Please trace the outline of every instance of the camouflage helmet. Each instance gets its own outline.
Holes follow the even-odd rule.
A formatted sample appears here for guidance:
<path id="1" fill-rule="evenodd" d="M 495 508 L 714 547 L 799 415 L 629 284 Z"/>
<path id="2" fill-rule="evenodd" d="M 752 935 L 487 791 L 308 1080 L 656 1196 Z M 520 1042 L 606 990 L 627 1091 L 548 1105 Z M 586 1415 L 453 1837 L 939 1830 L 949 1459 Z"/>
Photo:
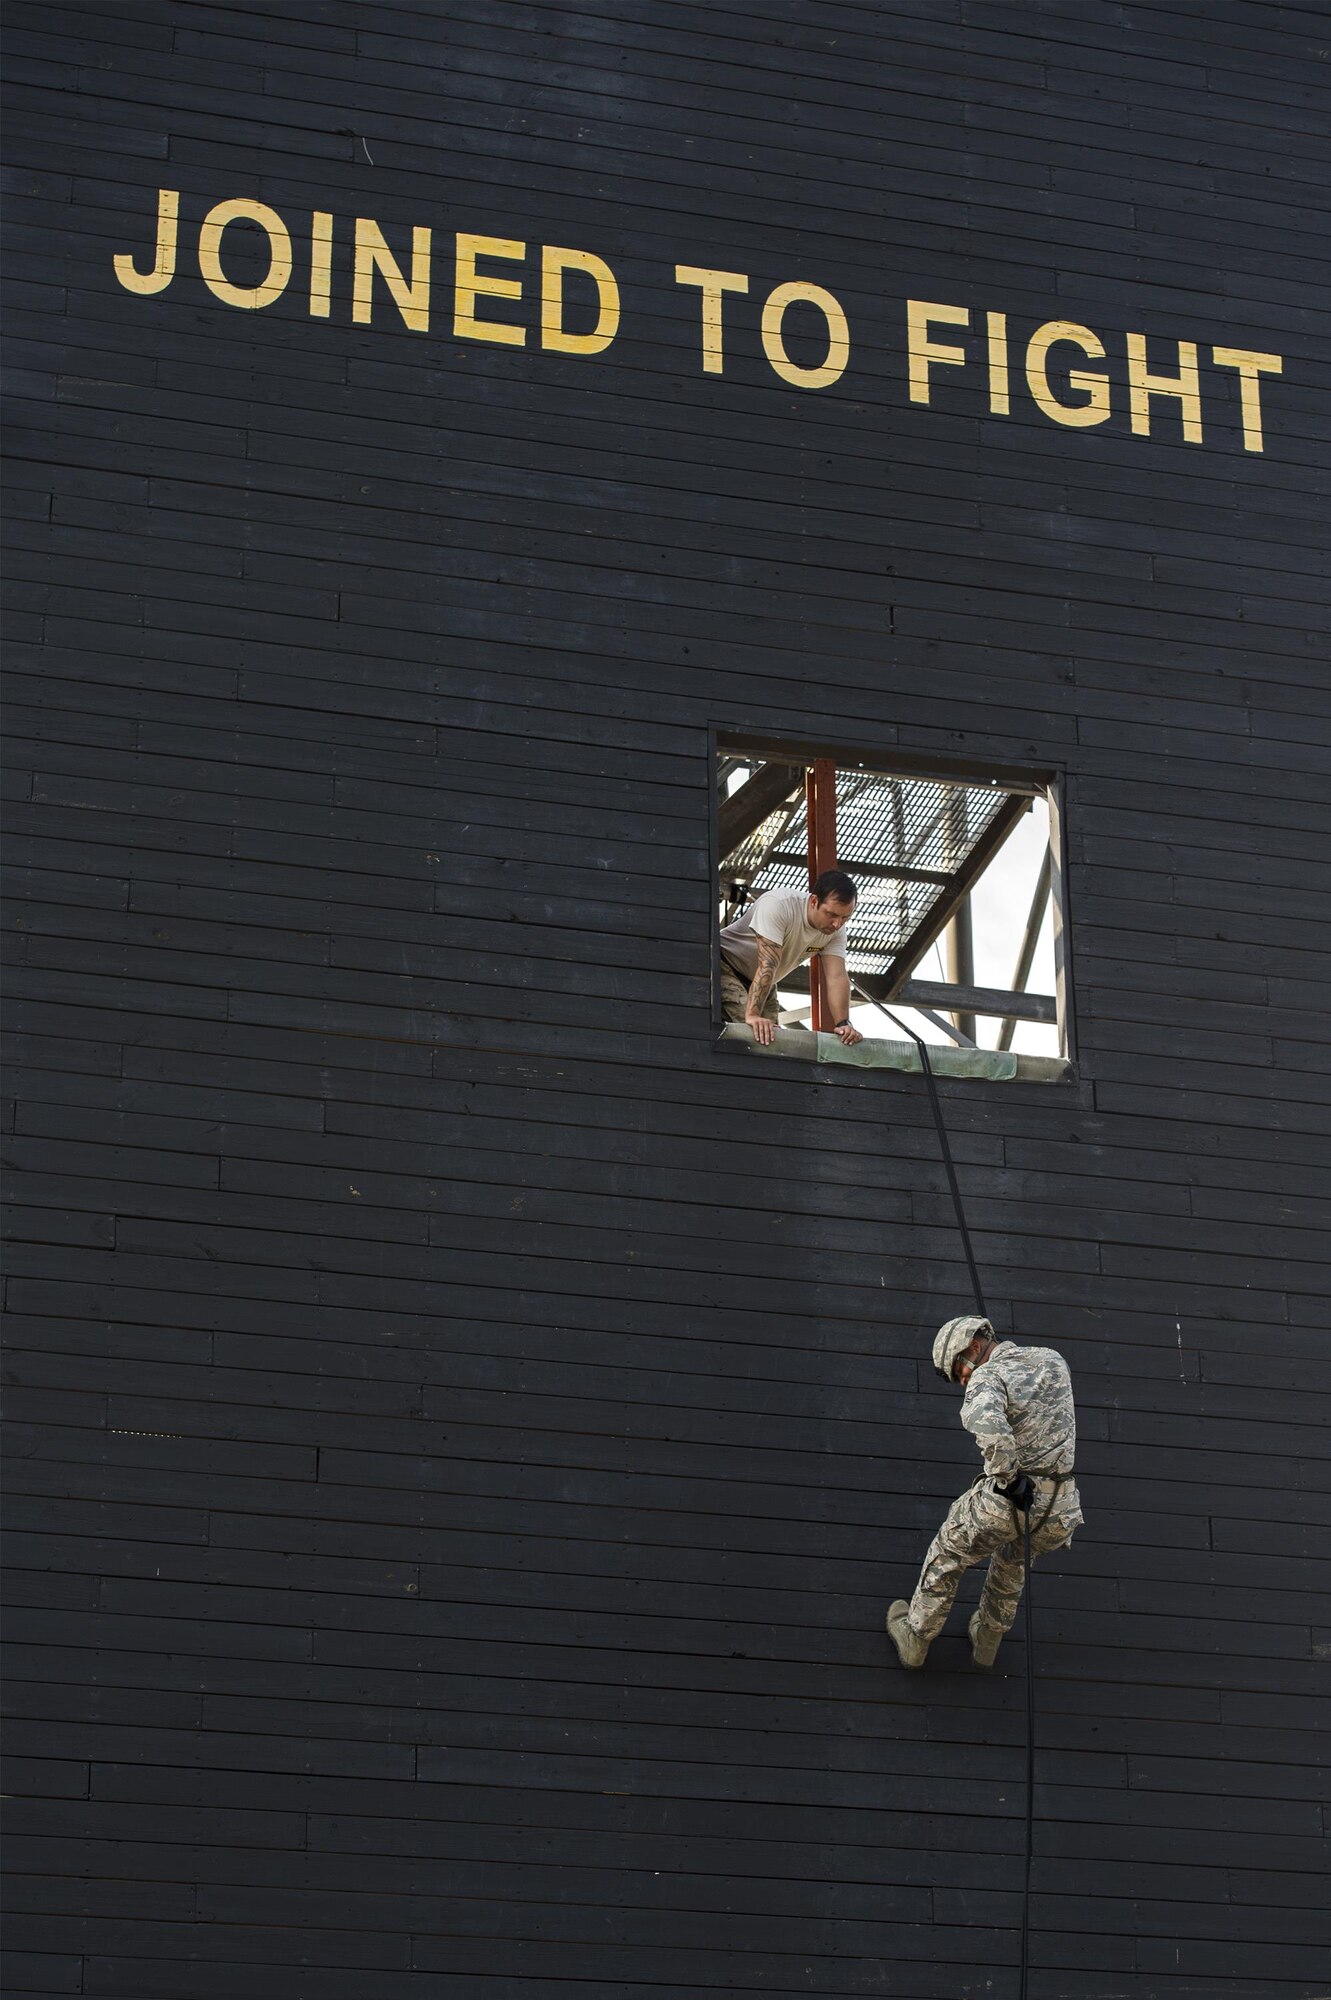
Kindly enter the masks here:
<path id="1" fill-rule="evenodd" d="M 953 1381 L 953 1370 L 958 1360 L 976 1336 L 993 1337 L 993 1328 L 988 1319 L 973 1314 L 952 1318 L 940 1328 L 933 1343 L 932 1358 L 936 1372 L 947 1381 Z"/>

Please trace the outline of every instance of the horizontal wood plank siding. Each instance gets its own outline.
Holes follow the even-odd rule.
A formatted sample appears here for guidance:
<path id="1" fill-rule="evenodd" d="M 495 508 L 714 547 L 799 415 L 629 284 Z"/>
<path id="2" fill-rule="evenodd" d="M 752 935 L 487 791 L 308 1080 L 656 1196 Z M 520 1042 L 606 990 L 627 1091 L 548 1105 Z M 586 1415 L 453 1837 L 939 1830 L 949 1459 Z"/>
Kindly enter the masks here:
<path id="1" fill-rule="evenodd" d="M 968 1302 L 965 1268 L 918 1078 L 757 1063 L 712 1039 L 710 790 L 716 730 L 1061 774 L 1079 1072 L 1073 1084 L 942 1084 L 979 1260 L 1000 1326 L 1061 1347 L 1078 1384 L 1086 1528 L 1037 1575 L 1040 1741 L 1032 2000 L 1312 2000 L 1326 1992 L 1326 1777 L 1312 1749 L 1327 1660 L 1327 783 L 1325 21 L 1284 5 L 600 0 L 11 3 L 9 22 L 9 1069 L 10 1993 L 194 2000 L 686 2000 L 701 1994 L 999 2000 L 1016 1993 L 1025 1734 L 1022 1627 L 981 1679 L 957 1630 L 903 1675 L 882 1626 L 974 1454 L 927 1362 L 932 1327 Z M 274 306 L 238 312 L 201 282 L 199 224 L 233 196 L 266 204 L 292 231 L 295 275 Z M 852 326 L 845 375 L 816 391 L 777 378 L 761 344 L 762 301 L 790 279 L 832 292 Z M 596 357 L 541 347 L 540 246 L 606 259 L 621 286 L 620 331 Z M 1049 320 L 1089 328 L 1106 349 L 1110 420 L 1087 430 L 1050 422 L 1026 388 L 1026 340 Z M 433 230 L 432 326 L 412 332 L 379 276 L 367 325 L 350 314 L 355 217 L 374 217 L 405 274 L 416 226 Z M 454 337 L 454 232 L 523 243 L 523 297 L 477 304 L 524 344 Z M 965 368 L 934 367 L 927 407 L 907 395 L 907 298 L 966 308 Z M 1166 374 L 1198 344 L 1202 440 L 1163 396 L 1129 427 L 1126 335 Z M 149 269 L 158 188 L 180 191 L 180 268 L 157 296 L 118 283 L 116 255 Z M 731 271 L 721 372 L 702 370 L 699 298 L 675 266 Z M 1239 378 L 1216 347 L 1281 355 L 1261 387 L 1265 450 L 1245 449 Z M 331 313 L 310 316 L 310 213 L 334 215 Z M 1007 315 L 1012 408 L 990 406 L 985 314 Z M 817 366 L 827 340 L 807 305 L 785 323 L 792 361 Z M 237 226 L 222 254 L 234 284 L 262 278 Z M 569 327 L 591 324 L 587 277 L 569 279 Z"/>

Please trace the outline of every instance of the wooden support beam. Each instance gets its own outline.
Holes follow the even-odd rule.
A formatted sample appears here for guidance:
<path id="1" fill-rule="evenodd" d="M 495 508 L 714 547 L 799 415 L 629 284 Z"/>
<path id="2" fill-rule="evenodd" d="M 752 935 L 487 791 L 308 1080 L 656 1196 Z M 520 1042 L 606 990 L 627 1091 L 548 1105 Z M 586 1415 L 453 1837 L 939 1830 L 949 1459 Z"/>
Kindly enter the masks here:
<path id="1" fill-rule="evenodd" d="M 977 1046 L 972 1035 L 967 1035 L 957 1028 L 951 1019 L 915 1002 L 917 1012 L 939 1029 L 956 1045 L 970 1047 Z"/>
<path id="2" fill-rule="evenodd" d="M 897 991 L 894 997 L 904 1004 L 937 1008 L 957 1014 L 979 1014 L 1053 1023 L 1057 1018 L 1056 996 L 1013 992 L 938 982 L 907 980 Z"/>
<path id="3" fill-rule="evenodd" d="M 1076 1055 L 1069 995 L 1068 933 L 1062 785 L 1055 782 L 1047 792 L 1049 820 L 1049 851 L 1051 859 L 1051 900 L 1060 1054 L 1071 1060 Z"/>
<path id="4" fill-rule="evenodd" d="M 948 887 L 954 878 L 943 872 L 858 860 L 841 856 L 836 864 L 855 877 L 906 881 Z M 805 866 L 805 857 L 788 851 L 773 850 L 770 861 L 795 866 Z"/>
<path id="5" fill-rule="evenodd" d="M 974 957 L 970 900 L 968 896 L 958 904 L 947 932 L 947 970 L 950 983 L 958 994 L 974 986 Z M 953 1009 L 952 1018 L 957 1031 L 971 1044 L 975 1042 L 976 1024 L 974 1011 Z"/>
<path id="6" fill-rule="evenodd" d="M 1024 992 L 1030 975 L 1052 883 L 1052 850 L 1047 848 L 1041 864 L 1011 984 L 1013 992 Z M 1000 1050 L 1010 1049 L 1016 1025 L 1016 1017 L 1009 1015 L 1002 1024 L 996 1046 Z"/>
<path id="7" fill-rule="evenodd" d="M 769 763 L 763 765 L 732 794 L 721 802 L 718 813 L 718 848 L 723 869 L 731 853 L 775 811 L 787 802 L 799 789 L 804 779 L 803 766 Z"/>

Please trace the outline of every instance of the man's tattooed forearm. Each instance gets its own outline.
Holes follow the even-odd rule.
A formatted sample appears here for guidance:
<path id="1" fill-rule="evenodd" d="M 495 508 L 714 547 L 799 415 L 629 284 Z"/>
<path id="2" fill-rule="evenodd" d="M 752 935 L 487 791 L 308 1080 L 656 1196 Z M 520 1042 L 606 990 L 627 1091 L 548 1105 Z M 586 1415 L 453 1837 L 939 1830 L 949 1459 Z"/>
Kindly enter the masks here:
<path id="1" fill-rule="evenodd" d="M 758 967 L 749 990 L 748 1001 L 748 1012 L 761 1013 L 774 987 L 779 955 L 775 945 L 760 942 Z"/>

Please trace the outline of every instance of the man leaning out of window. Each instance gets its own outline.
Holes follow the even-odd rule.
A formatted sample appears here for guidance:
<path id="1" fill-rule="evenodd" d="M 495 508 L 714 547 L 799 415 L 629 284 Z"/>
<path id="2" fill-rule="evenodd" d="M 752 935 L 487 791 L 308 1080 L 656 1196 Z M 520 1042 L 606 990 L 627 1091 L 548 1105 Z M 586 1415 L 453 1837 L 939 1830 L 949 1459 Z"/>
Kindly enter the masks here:
<path id="1" fill-rule="evenodd" d="M 773 889 L 762 894 L 720 933 L 722 1001 L 725 1019 L 748 1024 L 758 1044 L 771 1045 L 779 1019 L 777 993 L 779 983 L 804 961 L 817 959 L 824 968 L 825 988 L 834 1032 L 847 1047 L 863 1039 L 850 1022 L 850 986 L 846 963 L 844 931 L 854 912 L 858 896 L 857 886 L 847 873 L 834 868 L 819 875 L 810 894 L 796 889 Z"/>

